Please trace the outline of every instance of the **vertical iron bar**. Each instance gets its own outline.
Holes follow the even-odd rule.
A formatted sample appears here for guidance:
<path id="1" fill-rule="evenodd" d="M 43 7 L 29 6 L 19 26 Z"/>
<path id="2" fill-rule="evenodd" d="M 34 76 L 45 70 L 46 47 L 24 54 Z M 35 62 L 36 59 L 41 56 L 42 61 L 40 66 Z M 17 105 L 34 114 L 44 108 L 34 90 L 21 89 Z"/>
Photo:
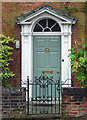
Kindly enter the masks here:
<path id="1" fill-rule="evenodd" d="M 59 115 L 60 113 L 60 88 L 59 90 Z"/>
<path id="2" fill-rule="evenodd" d="M 36 87 L 36 114 L 37 114 L 37 82 L 35 86 L 36 86 L 35 89 Z"/>
<path id="3" fill-rule="evenodd" d="M 47 103 L 48 101 L 48 83 L 47 85 Z"/>
<path id="4" fill-rule="evenodd" d="M 34 100 L 33 95 L 34 90 L 33 87 L 34 86 L 33 82 L 31 83 L 32 91 L 31 101 L 31 105 L 32 109 L 31 107 L 32 110 L 31 111 L 33 115 L 33 98 Z"/>
<path id="5" fill-rule="evenodd" d="M 41 87 L 39 83 L 39 103 L 40 106 L 41 95 Z M 39 111 L 41 112 L 41 108 L 39 105 Z"/>
<path id="6" fill-rule="evenodd" d="M 29 95 L 29 115 L 30 113 L 30 93 Z M 29 82 L 29 90 L 30 88 L 30 80 Z"/>
<path id="7" fill-rule="evenodd" d="M 29 114 L 29 76 L 27 76 L 27 114 Z"/>
<path id="8" fill-rule="evenodd" d="M 51 114 L 52 112 L 52 83 L 51 85 Z"/>
<path id="9" fill-rule="evenodd" d="M 59 78 L 59 115 L 60 113 L 60 76 Z"/>
<path id="10" fill-rule="evenodd" d="M 49 84 L 47 83 L 48 84 L 47 87 L 47 101 L 49 105 L 49 100 L 50 99 L 49 95 L 50 97 L 49 92 Z M 50 113 L 49 109 L 48 112 L 49 113 Z"/>
<path id="11" fill-rule="evenodd" d="M 55 114 L 56 112 L 56 82 L 55 84 Z"/>

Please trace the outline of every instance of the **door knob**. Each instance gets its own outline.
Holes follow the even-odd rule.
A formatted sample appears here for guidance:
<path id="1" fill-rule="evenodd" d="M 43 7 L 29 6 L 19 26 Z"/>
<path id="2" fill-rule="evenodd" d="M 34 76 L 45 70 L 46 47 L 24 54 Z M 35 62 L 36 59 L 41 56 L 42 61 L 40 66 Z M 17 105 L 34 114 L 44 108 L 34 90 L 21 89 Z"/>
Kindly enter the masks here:
<path id="1" fill-rule="evenodd" d="M 49 48 L 45 48 L 45 51 L 48 52 L 49 52 Z"/>
<path id="2" fill-rule="evenodd" d="M 57 73 L 59 73 L 59 70 L 57 70 Z"/>

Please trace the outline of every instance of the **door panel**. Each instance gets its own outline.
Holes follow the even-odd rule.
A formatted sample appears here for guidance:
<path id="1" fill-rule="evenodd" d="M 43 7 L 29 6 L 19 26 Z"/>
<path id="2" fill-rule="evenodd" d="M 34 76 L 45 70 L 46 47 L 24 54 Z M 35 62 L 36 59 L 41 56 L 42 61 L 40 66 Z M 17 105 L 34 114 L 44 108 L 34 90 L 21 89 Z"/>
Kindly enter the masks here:
<path id="1" fill-rule="evenodd" d="M 50 52 L 50 58 L 49 56 L 50 62 L 49 67 L 54 68 L 58 68 L 58 63 L 57 58 L 58 60 L 57 55 L 59 53 L 55 52 Z M 54 58 L 55 58 L 55 59 L 54 60 Z"/>
<path id="2" fill-rule="evenodd" d="M 45 64 L 44 61 L 45 63 L 44 58 L 44 53 L 42 52 L 36 52 L 36 63 L 35 61 L 36 65 L 36 68 L 44 68 L 45 67 L 44 64 Z"/>

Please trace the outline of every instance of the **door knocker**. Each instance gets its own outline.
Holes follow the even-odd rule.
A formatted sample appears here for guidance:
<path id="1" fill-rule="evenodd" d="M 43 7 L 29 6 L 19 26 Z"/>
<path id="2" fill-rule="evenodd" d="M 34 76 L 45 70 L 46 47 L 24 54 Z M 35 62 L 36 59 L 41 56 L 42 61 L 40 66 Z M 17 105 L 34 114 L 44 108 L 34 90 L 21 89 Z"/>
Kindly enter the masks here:
<path id="1" fill-rule="evenodd" d="M 48 52 L 49 52 L 49 48 L 45 48 L 45 51 Z"/>

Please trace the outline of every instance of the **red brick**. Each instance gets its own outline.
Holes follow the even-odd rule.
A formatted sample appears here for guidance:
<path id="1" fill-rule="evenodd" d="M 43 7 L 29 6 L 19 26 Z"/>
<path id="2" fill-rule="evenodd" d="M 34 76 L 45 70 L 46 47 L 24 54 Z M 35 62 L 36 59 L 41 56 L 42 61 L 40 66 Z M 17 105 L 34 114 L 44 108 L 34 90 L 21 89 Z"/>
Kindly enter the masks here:
<path id="1" fill-rule="evenodd" d="M 72 108 L 78 108 L 78 106 L 77 105 L 73 105 Z"/>
<path id="2" fill-rule="evenodd" d="M 79 113 L 77 112 L 70 112 L 71 115 L 77 115 Z"/>
<path id="3" fill-rule="evenodd" d="M 80 110 L 76 109 L 73 109 L 70 111 L 74 112 L 72 111 L 78 112 Z"/>
<path id="4" fill-rule="evenodd" d="M 85 106 L 86 106 L 86 103 L 84 102 L 80 103 Z"/>
<path id="5" fill-rule="evenodd" d="M 81 109 L 81 111 L 86 111 L 86 109 Z"/>

